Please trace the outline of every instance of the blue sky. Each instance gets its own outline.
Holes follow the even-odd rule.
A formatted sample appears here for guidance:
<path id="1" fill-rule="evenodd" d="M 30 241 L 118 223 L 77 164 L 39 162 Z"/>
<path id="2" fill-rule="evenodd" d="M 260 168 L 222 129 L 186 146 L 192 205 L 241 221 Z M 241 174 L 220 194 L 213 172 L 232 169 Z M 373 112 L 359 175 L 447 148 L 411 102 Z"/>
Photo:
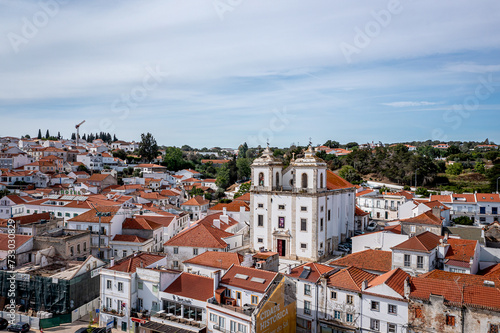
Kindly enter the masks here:
<path id="1" fill-rule="evenodd" d="M 152 132 L 159 144 L 176 145 L 236 147 L 245 140 L 252 146 L 270 141 L 274 146 L 287 146 L 292 143 L 306 143 L 310 137 L 315 145 L 332 139 L 342 142 L 393 142 L 417 140 L 492 140 L 500 142 L 498 127 L 500 114 L 500 2 L 494 0 L 477 3 L 468 1 L 358 1 L 350 3 L 335 1 L 246 0 L 138 1 L 44 1 L 0 0 L 0 135 L 36 135 L 39 128 L 67 136 L 73 132 L 75 124 L 85 119 L 81 132 L 114 132 L 121 139 L 138 140 L 142 132 Z"/>

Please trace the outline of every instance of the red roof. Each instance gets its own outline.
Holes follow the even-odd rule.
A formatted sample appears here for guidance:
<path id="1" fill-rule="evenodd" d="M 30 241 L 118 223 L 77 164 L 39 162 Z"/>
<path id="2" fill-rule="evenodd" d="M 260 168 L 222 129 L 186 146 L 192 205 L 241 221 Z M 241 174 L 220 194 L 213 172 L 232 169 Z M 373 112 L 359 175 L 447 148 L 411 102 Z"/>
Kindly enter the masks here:
<path id="1" fill-rule="evenodd" d="M 366 194 L 374 192 L 373 190 L 369 189 L 361 191 L 357 193 L 356 192 L 356 197 L 362 196 Z"/>
<path id="2" fill-rule="evenodd" d="M 364 211 L 360 208 L 357 205 L 355 208 L 355 215 L 358 216 L 364 216 L 369 215 L 369 213 Z"/>
<path id="3" fill-rule="evenodd" d="M 230 203 L 219 203 L 210 208 L 211 211 L 223 211 L 223 208 L 226 208 L 227 211 L 236 212 L 240 212 L 240 207 L 243 207 L 245 211 L 249 211 L 250 209 L 248 204 L 243 201 L 233 201 Z"/>
<path id="4" fill-rule="evenodd" d="M 148 240 L 147 239 L 134 235 L 128 235 L 116 234 L 112 240 L 112 241 L 129 242 L 139 243 L 143 243 Z"/>
<path id="5" fill-rule="evenodd" d="M 371 281 L 378 276 L 363 270 L 356 267 L 350 266 L 350 267 L 343 269 L 329 277 L 327 282 L 328 286 L 343 289 L 360 292 L 362 289 L 362 285 L 363 281 L 367 280 L 368 282 Z"/>
<path id="6" fill-rule="evenodd" d="M 143 217 L 136 217 L 134 218 L 126 218 L 122 225 L 122 229 L 126 229 L 145 230 L 154 230 L 162 227 L 163 226 L 155 222 L 149 220 Z"/>
<path id="7" fill-rule="evenodd" d="M 212 278 L 202 276 L 184 272 L 163 291 L 166 293 L 173 294 L 179 296 L 191 299 L 195 299 L 200 301 L 205 302 L 214 296 L 214 282 Z"/>
<path id="8" fill-rule="evenodd" d="M 453 203 L 451 195 L 431 195 L 430 198 L 431 201 L 439 201 L 443 203 Z"/>
<path id="9" fill-rule="evenodd" d="M 167 241 L 163 246 L 182 246 L 200 248 L 209 248 L 226 249 L 228 244 L 222 239 L 234 235 L 234 234 L 224 231 L 212 225 L 208 225 L 207 223 L 197 223 L 192 226 L 184 230 Z"/>
<path id="10" fill-rule="evenodd" d="M 370 288 L 382 284 L 386 285 L 395 291 L 399 294 L 404 297 L 404 285 L 405 281 L 410 275 L 399 268 L 397 268 L 377 277 L 370 282 L 369 281 L 368 288 Z"/>
<path id="11" fill-rule="evenodd" d="M 19 248 L 31 239 L 33 238 L 32 236 L 24 235 L 15 235 L 14 249 L 18 249 Z M 9 234 L 5 233 L 0 233 L 0 251 L 4 251 L 6 252 L 12 248 L 9 248 Z"/>
<path id="12" fill-rule="evenodd" d="M 225 222 L 221 220 L 221 216 L 224 216 L 223 213 L 215 213 L 208 215 L 202 219 L 196 222 L 197 223 L 202 223 L 206 225 L 207 226 L 213 226 L 214 224 L 214 220 L 219 219 L 220 221 L 220 225 L 219 229 L 224 230 L 224 231 L 228 229 L 233 226 L 238 224 L 238 222 L 234 219 L 228 216 L 227 217 L 228 223 Z"/>
<path id="13" fill-rule="evenodd" d="M 131 255 L 116 262 L 114 266 L 108 268 L 111 270 L 119 271 L 129 273 L 136 273 L 136 268 L 141 267 L 145 268 L 150 265 L 164 258 L 164 255 L 160 255 L 148 253 L 140 253 L 136 255 Z"/>
<path id="14" fill-rule="evenodd" d="M 254 292 L 264 293 L 276 277 L 278 273 L 246 267 L 233 265 L 222 277 L 219 284 L 224 284 L 230 286 L 237 287 L 245 290 L 256 291 Z"/>
<path id="15" fill-rule="evenodd" d="M 68 222 L 83 222 L 98 223 L 100 218 L 96 215 L 96 210 L 90 208 L 89 210 L 79 215 L 68 220 Z M 111 220 L 114 218 L 115 214 L 121 208 L 118 206 L 97 206 L 97 211 L 104 213 L 109 212 L 112 214 L 109 216 L 101 216 L 101 223 L 111 223 Z"/>
<path id="16" fill-rule="evenodd" d="M 38 222 L 42 220 L 50 220 L 50 214 L 51 213 L 48 212 L 44 213 L 39 213 L 28 215 L 13 217 L 12 219 L 17 223 L 21 225 L 27 224 L 35 222 Z M 8 219 L 0 219 L 0 226 L 5 226 L 7 225 Z"/>
<path id="17" fill-rule="evenodd" d="M 292 269 L 290 274 L 286 274 L 290 277 L 300 279 L 300 276 L 304 270 L 305 267 L 309 267 L 310 272 L 308 276 L 304 280 L 311 282 L 316 283 L 322 275 L 335 270 L 335 269 L 329 266 L 316 263 L 307 263 L 302 265 L 301 265 Z"/>
<path id="18" fill-rule="evenodd" d="M 193 206 L 199 206 L 208 205 L 209 203 L 209 201 L 205 199 L 201 196 L 196 196 L 185 202 L 180 205 Z"/>
<path id="19" fill-rule="evenodd" d="M 429 252 L 440 244 L 440 241 L 443 237 L 437 235 L 426 230 L 425 232 L 410 238 L 407 240 L 391 248 L 393 249 L 402 250 L 407 250 L 421 252 Z"/>
<path id="20" fill-rule="evenodd" d="M 342 258 L 330 262 L 330 265 L 335 266 L 346 267 L 353 266 L 365 270 L 375 271 L 382 272 L 387 272 L 391 270 L 392 266 L 392 251 L 385 251 L 369 249 L 366 250 L 350 254 Z"/>
<path id="21" fill-rule="evenodd" d="M 210 267 L 217 268 L 225 269 L 226 270 L 232 266 L 230 265 L 240 265 L 243 260 L 243 256 L 237 253 L 233 252 L 223 252 L 207 251 L 193 258 L 184 261 L 183 263 L 193 264 Z"/>
<path id="22" fill-rule="evenodd" d="M 421 214 L 417 216 L 411 218 L 399 220 L 402 223 L 418 224 L 431 225 L 438 226 L 442 226 L 442 219 L 439 217 L 435 216 L 432 212 L 433 211 L 428 211 L 426 212 Z"/>
<path id="23" fill-rule="evenodd" d="M 500 201 L 500 194 L 481 193 L 476 193 L 476 196 L 477 202 L 495 202 L 499 203 Z"/>
<path id="24" fill-rule="evenodd" d="M 402 225 L 398 224 L 396 225 L 395 225 L 384 227 L 383 231 L 389 231 L 396 234 L 401 234 L 401 226 Z"/>
<path id="25" fill-rule="evenodd" d="M 330 170 L 327 170 L 326 173 L 327 177 L 326 178 L 326 186 L 328 190 L 345 189 L 350 188 L 354 188 L 354 185 L 337 175 Z"/>
<path id="26" fill-rule="evenodd" d="M 248 192 L 234 199 L 236 201 L 242 201 L 249 202 L 250 200 L 250 193 Z"/>
<path id="27" fill-rule="evenodd" d="M 445 259 L 466 262 L 469 264 L 470 259 L 474 257 L 476 248 L 478 242 L 474 240 L 460 239 L 452 238 L 448 238 L 447 242 L 450 246 L 446 254 Z M 452 263 L 446 263 L 450 265 Z"/>
<path id="28" fill-rule="evenodd" d="M 15 195 L 7 195 L 6 197 L 12 201 L 16 204 L 23 204 L 27 202 L 20 197 L 21 196 Z"/>

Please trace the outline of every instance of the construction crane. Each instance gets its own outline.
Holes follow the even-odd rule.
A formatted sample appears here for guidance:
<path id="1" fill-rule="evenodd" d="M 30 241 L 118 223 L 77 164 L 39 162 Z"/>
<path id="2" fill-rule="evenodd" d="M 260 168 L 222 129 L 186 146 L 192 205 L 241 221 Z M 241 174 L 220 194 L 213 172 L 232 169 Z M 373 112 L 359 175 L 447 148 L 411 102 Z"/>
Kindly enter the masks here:
<path id="1" fill-rule="evenodd" d="M 76 125 L 75 127 L 77 131 L 76 138 L 76 145 L 78 148 L 79 132 L 79 128 L 84 122 L 85 124 L 85 120 L 83 120 L 83 121 Z"/>

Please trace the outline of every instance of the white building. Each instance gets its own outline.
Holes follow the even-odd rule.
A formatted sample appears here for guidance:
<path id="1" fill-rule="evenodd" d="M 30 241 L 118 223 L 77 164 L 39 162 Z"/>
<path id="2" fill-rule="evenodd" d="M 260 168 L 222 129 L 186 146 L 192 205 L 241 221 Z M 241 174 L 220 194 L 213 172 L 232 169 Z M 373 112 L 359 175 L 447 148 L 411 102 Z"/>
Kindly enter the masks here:
<path id="1" fill-rule="evenodd" d="M 305 157 L 292 160 L 289 167 L 284 170 L 282 162 L 274 158 L 268 146 L 262 156 L 254 160 L 252 167 L 252 181 L 250 205 L 251 245 L 252 250 L 258 250 L 263 247 L 279 253 L 281 257 L 315 261 L 329 254 L 347 237 L 352 236 L 354 230 L 355 190 L 354 186 L 328 170 L 324 161 L 314 155 L 311 146 L 305 153 Z"/>

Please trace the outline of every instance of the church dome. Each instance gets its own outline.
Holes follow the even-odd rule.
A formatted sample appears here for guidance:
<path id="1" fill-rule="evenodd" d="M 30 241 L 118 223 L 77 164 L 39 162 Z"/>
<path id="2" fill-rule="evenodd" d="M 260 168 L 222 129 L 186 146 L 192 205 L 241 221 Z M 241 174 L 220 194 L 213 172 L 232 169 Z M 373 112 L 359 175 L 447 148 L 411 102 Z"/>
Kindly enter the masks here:
<path id="1" fill-rule="evenodd" d="M 308 149 L 304 152 L 304 157 L 299 158 L 294 161 L 291 162 L 291 165 L 298 166 L 322 166 L 326 167 L 326 162 L 322 159 L 316 156 L 313 150 L 311 145 L 309 145 Z"/>

